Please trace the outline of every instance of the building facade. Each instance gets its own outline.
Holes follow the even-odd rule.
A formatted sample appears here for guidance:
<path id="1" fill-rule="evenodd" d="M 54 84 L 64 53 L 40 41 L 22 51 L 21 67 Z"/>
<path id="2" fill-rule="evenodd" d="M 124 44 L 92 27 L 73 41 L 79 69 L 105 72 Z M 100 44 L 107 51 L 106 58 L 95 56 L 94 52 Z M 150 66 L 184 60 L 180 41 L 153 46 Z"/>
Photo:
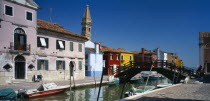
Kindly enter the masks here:
<path id="1" fill-rule="evenodd" d="M 42 75 L 42 80 L 65 80 L 69 79 L 70 75 L 69 68 L 73 68 L 72 73 L 76 79 L 80 79 L 85 77 L 85 70 L 83 65 L 85 64 L 85 52 L 84 43 L 88 40 L 85 36 L 74 33 L 66 30 L 61 26 L 57 24 L 41 20 L 37 20 L 37 15 L 36 10 L 40 7 L 32 0 L 0 0 L 0 32 L 1 36 L 0 41 L 0 62 L 1 60 L 0 69 L 0 84 L 6 84 L 18 81 L 31 82 L 33 79 L 34 75 Z M 70 50 L 71 45 L 73 42 L 73 51 Z"/>
<path id="2" fill-rule="evenodd" d="M 199 35 L 199 63 L 204 69 L 204 73 L 208 73 L 209 75 L 210 71 L 210 32 L 200 32 Z"/>
<path id="3" fill-rule="evenodd" d="M 100 52 L 101 50 L 104 54 L 103 57 L 104 63 L 105 61 L 104 65 L 105 63 L 105 68 L 103 69 L 104 71 L 104 75 L 116 75 L 117 73 L 116 69 L 120 66 L 120 53 L 121 49 L 114 49 L 104 46 L 100 46 Z"/>
<path id="4" fill-rule="evenodd" d="M 128 64 L 132 61 L 134 61 L 134 54 L 132 52 L 128 52 L 124 51 L 126 52 L 120 52 L 120 66 L 123 66 Z"/>
<path id="5" fill-rule="evenodd" d="M 165 62 L 168 60 L 167 52 L 165 52 L 161 50 L 158 48 L 152 51 L 156 54 L 157 54 L 157 60 L 161 60 Z M 157 66 L 160 67 L 163 65 L 161 63 L 157 63 Z M 167 64 L 163 64 L 164 68 L 166 65 Z"/>
<path id="6" fill-rule="evenodd" d="M 157 62 L 157 55 L 154 53 L 150 51 L 143 48 L 142 47 L 141 51 L 135 51 L 131 52 L 134 53 L 134 61 L 140 63 L 149 63 L 153 62 L 153 67 L 157 67 L 156 60 Z M 144 66 L 144 64 L 142 68 L 146 67 Z"/>

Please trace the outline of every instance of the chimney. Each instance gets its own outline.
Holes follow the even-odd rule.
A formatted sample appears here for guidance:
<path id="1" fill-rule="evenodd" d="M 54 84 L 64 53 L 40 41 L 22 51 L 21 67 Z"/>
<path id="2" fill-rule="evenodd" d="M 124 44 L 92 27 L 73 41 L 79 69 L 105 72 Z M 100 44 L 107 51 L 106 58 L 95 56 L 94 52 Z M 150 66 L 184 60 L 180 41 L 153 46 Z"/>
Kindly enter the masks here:
<path id="1" fill-rule="evenodd" d="M 97 55 L 99 52 L 100 44 L 101 43 L 97 42 L 95 44 L 95 48 Z"/>

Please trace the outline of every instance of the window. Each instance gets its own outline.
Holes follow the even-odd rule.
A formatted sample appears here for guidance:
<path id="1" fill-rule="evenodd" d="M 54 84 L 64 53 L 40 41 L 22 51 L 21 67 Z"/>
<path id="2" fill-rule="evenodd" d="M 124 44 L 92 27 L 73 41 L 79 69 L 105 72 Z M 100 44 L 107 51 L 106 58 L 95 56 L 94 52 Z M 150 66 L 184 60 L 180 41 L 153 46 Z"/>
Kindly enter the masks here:
<path id="1" fill-rule="evenodd" d="M 130 56 L 130 61 L 132 61 L 132 56 Z"/>
<path id="2" fill-rule="evenodd" d="M 116 55 L 116 60 L 119 60 L 119 55 Z"/>
<path id="3" fill-rule="evenodd" d="M 48 44 L 48 38 L 41 37 L 37 37 L 37 47 L 43 47 L 48 48 L 49 44 L 48 46 L 49 42 Z"/>
<path id="4" fill-rule="evenodd" d="M 82 70 L 82 61 L 79 61 L 79 70 Z"/>
<path id="5" fill-rule="evenodd" d="M 89 32 L 91 32 L 91 28 L 89 28 Z"/>
<path id="6" fill-rule="evenodd" d="M 6 5 L 5 6 L 5 14 L 11 16 L 13 16 L 13 7 Z"/>
<path id="7" fill-rule="evenodd" d="M 48 60 L 44 60 L 38 59 L 37 62 L 37 70 L 48 70 Z"/>
<path id="8" fill-rule="evenodd" d="M 73 51 L 75 49 L 73 48 L 74 46 L 73 42 L 70 42 L 70 51 Z"/>
<path id="9" fill-rule="evenodd" d="M 79 44 L 79 52 L 82 52 L 82 44 Z"/>
<path id="10" fill-rule="evenodd" d="M 56 40 L 56 49 L 60 49 L 65 50 L 65 41 L 60 40 Z"/>
<path id="11" fill-rule="evenodd" d="M 124 56 L 122 54 L 121 56 L 121 60 L 124 60 Z"/>
<path id="12" fill-rule="evenodd" d="M 26 14 L 26 20 L 32 21 L 33 17 L 32 19 L 32 13 L 27 11 Z"/>
<path id="13" fill-rule="evenodd" d="M 88 59 L 88 55 L 86 53 L 85 57 L 86 61 Z"/>
<path id="14" fill-rule="evenodd" d="M 85 68 L 86 72 L 88 70 L 88 66 L 86 64 Z"/>
<path id="15" fill-rule="evenodd" d="M 56 60 L 56 70 L 65 70 L 65 61 L 60 60 Z"/>
<path id="16" fill-rule="evenodd" d="M 113 56 L 114 55 L 110 54 L 110 60 L 113 60 Z"/>

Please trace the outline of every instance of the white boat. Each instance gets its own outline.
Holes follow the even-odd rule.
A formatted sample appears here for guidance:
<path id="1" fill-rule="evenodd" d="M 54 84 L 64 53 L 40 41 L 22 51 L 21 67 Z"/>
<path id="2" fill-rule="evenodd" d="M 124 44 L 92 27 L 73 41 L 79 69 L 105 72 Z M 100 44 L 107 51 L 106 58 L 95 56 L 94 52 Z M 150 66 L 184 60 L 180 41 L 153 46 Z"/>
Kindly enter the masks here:
<path id="1" fill-rule="evenodd" d="M 160 88 L 171 86 L 173 85 L 169 83 L 161 83 L 156 86 Z"/>

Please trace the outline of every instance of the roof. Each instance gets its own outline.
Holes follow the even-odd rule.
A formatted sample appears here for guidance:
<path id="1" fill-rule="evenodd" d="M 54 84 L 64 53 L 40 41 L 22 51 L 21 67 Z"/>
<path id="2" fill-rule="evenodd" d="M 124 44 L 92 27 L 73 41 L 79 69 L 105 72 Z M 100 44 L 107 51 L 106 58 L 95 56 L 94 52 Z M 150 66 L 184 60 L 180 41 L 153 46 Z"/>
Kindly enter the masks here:
<path id="1" fill-rule="evenodd" d="M 147 51 L 146 49 L 144 54 L 155 54 L 155 53 L 148 50 Z M 134 54 L 142 54 L 142 51 L 130 51 Z"/>
<path id="2" fill-rule="evenodd" d="M 102 46 L 101 44 L 100 51 L 103 52 L 109 52 L 122 53 L 129 53 L 134 54 L 131 52 L 126 51 L 122 48 L 114 49 L 115 48 L 110 48 L 106 46 Z"/>
<path id="3" fill-rule="evenodd" d="M 64 27 L 56 23 L 53 23 L 46 21 L 38 19 L 37 20 L 38 31 L 39 33 L 40 29 L 47 30 L 48 31 L 55 32 L 58 34 L 56 35 L 63 36 L 68 38 L 72 38 L 79 39 L 77 38 L 84 40 L 88 41 L 86 40 L 88 40 L 87 37 L 79 34 L 77 34 L 73 32 L 67 30 L 63 28 Z M 41 33 L 44 34 L 53 34 L 51 33 Z M 72 37 L 67 37 L 67 36 L 71 36 Z"/>
<path id="4" fill-rule="evenodd" d="M 199 32 L 199 38 L 210 37 L 210 32 Z"/>
<path id="5" fill-rule="evenodd" d="M 95 52 L 95 50 L 96 49 L 92 48 L 85 47 L 85 49 Z"/>

